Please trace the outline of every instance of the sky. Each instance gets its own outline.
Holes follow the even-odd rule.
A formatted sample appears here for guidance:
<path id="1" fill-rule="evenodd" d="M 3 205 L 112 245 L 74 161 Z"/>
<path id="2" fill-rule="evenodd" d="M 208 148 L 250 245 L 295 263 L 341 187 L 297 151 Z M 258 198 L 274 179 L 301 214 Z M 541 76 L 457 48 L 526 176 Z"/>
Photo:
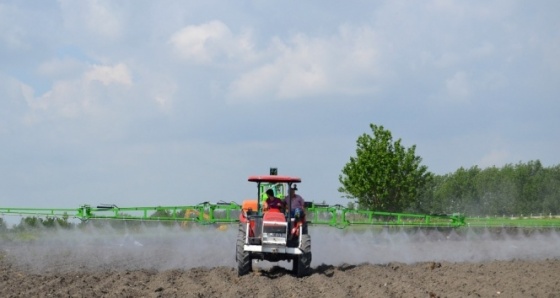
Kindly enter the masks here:
<path id="1" fill-rule="evenodd" d="M 237 201 L 256 196 L 256 186 L 246 180 L 249 175 L 267 174 L 270 167 L 277 167 L 279 174 L 302 177 L 299 192 L 307 201 L 347 204 L 338 191 L 341 170 L 355 153 L 358 136 L 371 133 L 369 124 L 381 125 L 406 147 L 416 145 L 416 153 L 431 172 L 442 175 L 473 166 L 483 168 L 539 160 L 546 166 L 560 165 L 560 0 L 521 1 L 509 0 L 483 1 L 211 1 L 144 1 L 140 0 L 104 1 L 32 1 L 0 0 L 0 207 L 74 208 L 84 204 L 114 204 L 121 207 L 191 205 L 206 201 Z"/>

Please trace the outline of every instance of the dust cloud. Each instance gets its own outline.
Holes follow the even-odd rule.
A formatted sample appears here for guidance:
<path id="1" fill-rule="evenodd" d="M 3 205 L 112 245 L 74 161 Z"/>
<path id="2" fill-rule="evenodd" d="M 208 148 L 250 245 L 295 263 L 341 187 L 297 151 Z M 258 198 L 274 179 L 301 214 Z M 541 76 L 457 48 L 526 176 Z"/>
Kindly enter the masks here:
<path id="1" fill-rule="evenodd" d="M 529 259 L 536 260 L 560 257 L 560 252 L 557 248 L 560 244 L 560 237 L 558 231 L 552 230 L 533 230 L 502 228 L 496 229 L 478 228 L 436 229 L 425 229 L 374 227 L 349 228 L 342 230 L 335 230 L 324 227 L 318 227 L 309 232 L 313 234 L 313 260 L 314 266 L 323 263 L 331 265 L 371 263 L 372 264 L 384 264 L 392 262 L 400 262 L 409 264 L 421 262 L 436 261 L 461 262 L 481 262 L 495 260 Z"/>
<path id="2" fill-rule="evenodd" d="M 20 265 L 34 271 L 107 270 L 152 270 L 189 269 L 199 267 L 235 267 L 235 241 L 238 226 L 232 224 L 225 229 L 214 226 L 193 226 L 185 228 L 180 225 L 138 225 L 133 229 L 115 229 L 108 225 L 91 225 L 81 229 L 48 229 L 23 239 L 1 240 L 0 251 L 4 251 Z M 382 264 L 397 262 L 410 264 L 429 261 L 470 262 L 522 259 L 538 260 L 550 258 L 560 258 L 560 236 L 557 230 L 493 229 L 469 228 L 447 229 L 426 229 L 375 227 L 366 227 L 339 229 L 321 226 L 308 228 L 312 238 L 313 268 L 324 264 L 336 266 L 343 264 Z M 256 265 L 267 267 L 275 264 L 266 265 L 262 262 Z M 281 261 L 280 266 L 290 266 Z"/>

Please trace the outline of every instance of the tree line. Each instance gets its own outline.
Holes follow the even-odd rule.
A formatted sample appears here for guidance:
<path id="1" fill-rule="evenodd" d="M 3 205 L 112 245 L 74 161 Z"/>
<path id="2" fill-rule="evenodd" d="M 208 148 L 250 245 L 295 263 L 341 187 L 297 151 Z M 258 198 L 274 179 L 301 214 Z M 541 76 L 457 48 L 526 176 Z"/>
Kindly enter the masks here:
<path id="1" fill-rule="evenodd" d="M 492 167 L 481 169 L 475 166 L 468 169 L 460 168 L 453 173 L 442 175 L 434 175 L 423 187 L 415 203 L 410 206 L 410 210 L 415 212 L 446 213 L 459 212 L 474 216 L 494 216 L 551 214 L 556 215 L 560 214 L 560 165 L 549 167 L 544 167 L 539 160 L 524 163 L 508 164 L 502 167 Z"/>
<path id="2" fill-rule="evenodd" d="M 467 169 L 462 167 L 450 174 L 438 175 L 430 172 L 426 166 L 421 164 L 422 159 L 415 154 L 415 145 L 407 149 L 401 144 L 401 140 L 393 141 L 391 132 L 382 126 L 370 124 L 372 134 L 363 134 L 358 138 L 356 153 L 343 168 L 339 180 L 341 184 L 339 191 L 347 198 L 352 200 L 349 206 L 369 210 L 395 212 L 406 212 L 436 214 L 445 214 L 459 212 L 471 216 L 492 216 L 560 214 L 560 165 L 545 168 L 539 160 L 482 169 L 476 166 Z"/>

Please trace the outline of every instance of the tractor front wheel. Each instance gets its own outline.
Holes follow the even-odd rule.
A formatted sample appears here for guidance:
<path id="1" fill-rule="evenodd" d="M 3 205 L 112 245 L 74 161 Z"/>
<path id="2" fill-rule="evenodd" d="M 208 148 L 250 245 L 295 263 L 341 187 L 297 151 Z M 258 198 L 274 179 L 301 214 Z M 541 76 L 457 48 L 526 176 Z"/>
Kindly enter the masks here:
<path id="1" fill-rule="evenodd" d="M 252 261 L 250 252 L 245 252 L 244 249 L 246 230 L 246 224 L 240 223 L 239 226 L 239 230 L 237 238 L 236 253 L 236 259 L 238 267 L 238 276 L 242 276 L 248 274 L 252 271 Z"/>

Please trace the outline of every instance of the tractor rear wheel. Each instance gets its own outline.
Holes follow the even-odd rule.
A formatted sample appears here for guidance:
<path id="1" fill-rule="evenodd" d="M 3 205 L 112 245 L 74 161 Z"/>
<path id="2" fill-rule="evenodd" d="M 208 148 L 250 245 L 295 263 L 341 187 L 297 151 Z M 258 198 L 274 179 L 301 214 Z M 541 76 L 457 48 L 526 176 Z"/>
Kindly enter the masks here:
<path id="1" fill-rule="evenodd" d="M 252 271 L 252 261 L 250 252 L 245 252 L 244 249 L 246 230 L 246 224 L 240 222 L 239 226 L 239 230 L 237 238 L 236 249 L 236 259 L 238 267 L 238 276 L 242 276 L 247 274 Z"/>
<path id="2" fill-rule="evenodd" d="M 311 268 L 312 255 L 311 250 L 311 239 L 310 235 L 306 235 L 302 235 L 300 247 L 303 252 L 303 254 L 296 256 L 293 261 L 293 270 L 297 277 L 302 277 L 310 274 Z"/>

